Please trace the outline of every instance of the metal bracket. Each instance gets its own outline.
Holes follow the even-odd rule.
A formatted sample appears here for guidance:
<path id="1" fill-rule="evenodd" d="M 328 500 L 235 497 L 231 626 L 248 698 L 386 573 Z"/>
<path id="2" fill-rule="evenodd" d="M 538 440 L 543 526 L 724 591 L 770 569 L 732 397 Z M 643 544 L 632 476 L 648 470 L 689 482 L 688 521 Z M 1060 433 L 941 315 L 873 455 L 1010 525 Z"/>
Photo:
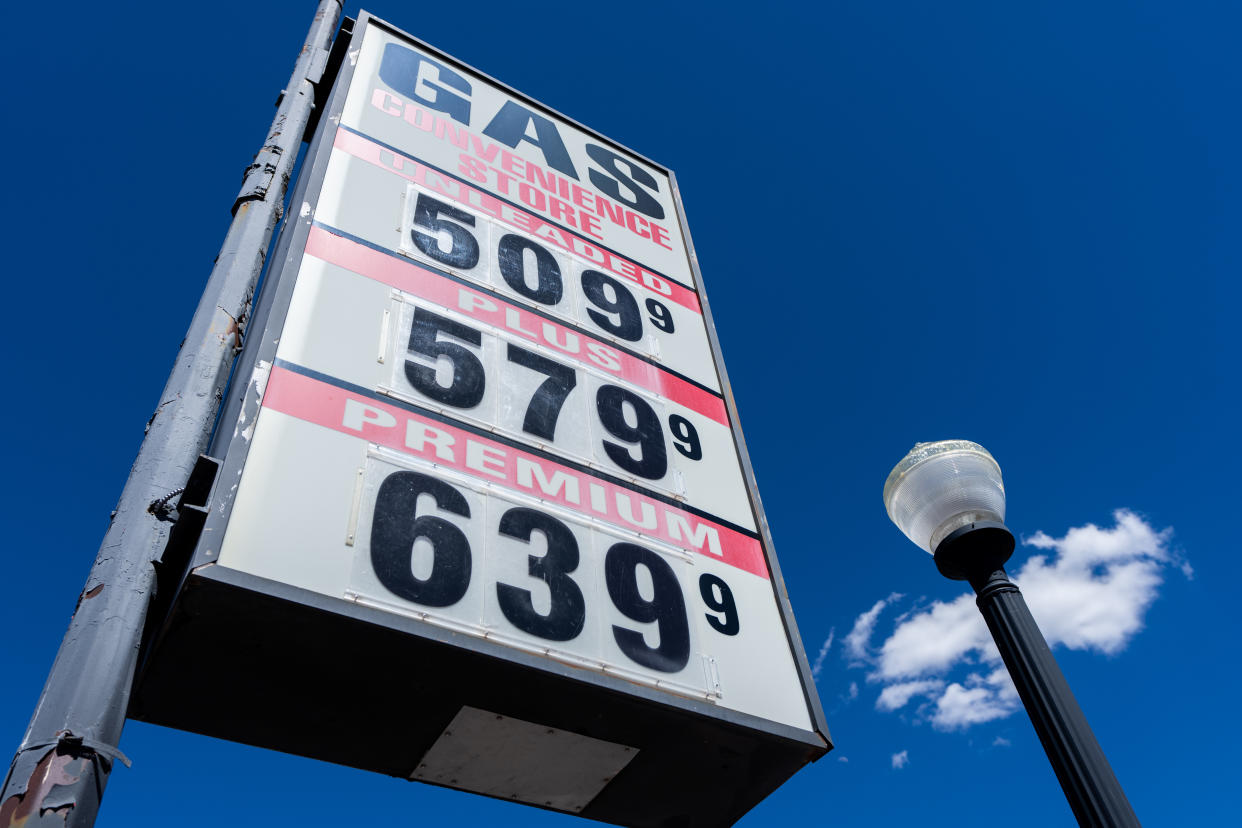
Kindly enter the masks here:
<path id="1" fill-rule="evenodd" d="M 309 141 L 317 126 L 319 119 L 350 42 L 354 20 L 346 17 L 333 41 L 331 49 L 322 49 L 315 52 L 305 75 L 305 80 L 311 84 L 314 90 L 314 102 L 306 128 L 302 136 L 302 141 Z M 273 142 L 279 134 L 281 125 L 277 124 L 277 129 L 246 169 L 240 191 L 233 204 L 231 212 L 235 215 L 244 202 L 264 199 L 271 188 L 283 150 Z M 286 89 L 277 97 L 276 104 L 278 108 L 290 90 Z"/>
<path id="2" fill-rule="evenodd" d="M 171 611 L 173 600 L 188 569 L 210 510 L 210 496 L 223 461 L 206 455 L 200 455 L 181 493 L 175 509 L 177 517 L 172 527 L 162 556 L 153 562 L 156 572 L 155 591 L 148 611 L 139 660 L 140 668 L 144 662 L 155 634 L 162 626 L 165 619 Z"/>
<path id="3" fill-rule="evenodd" d="M 101 743 L 75 734 L 71 731 L 65 730 L 58 734 L 57 739 L 19 747 L 17 754 L 47 748 L 56 748 L 68 753 L 81 755 L 92 754 L 102 757 L 109 761 L 119 761 L 128 768 L 133 766 L 131 760 L 117 747 Z"/>
<path id="4" fill-rule="evenodd" d="M 263 147 L 244 173 L 242 187 L 232 207 L 232 213 L 235 215 L 242 204 L 248 201 L 264 199 L 271 187 L 278 168 L 278 163 L 283 151 L 278 145 L 268 143 Z"/>
<path id="5" fill-rule="evenodd" d="M 312 57 L 304 78 L 314 88 L 314 101 L 307 124 L 302 136 L 302 142 L 309 141 L 313 135 L 351 39 L 354 22 L 352 18 L 344 17 L 330 49 L 317 50 Z M 242 187 L 231 209 L 234 216 L 244 202 L 264 199 L 271 188 L 282 152 L 280 147 L 271 142 L 279 135 L 279 124 L 277 130 L 247 168 L 243 176 Z M 278 109 L 289 90 L 281 90 L 275 104 Z"/>
<path id="6" fill-rule="evenodd" d="M 309 142 L 312 138 L 327 104 L 328 98 L 350 44 L 355 20 L 348 17 L 344 17 L 330 49 L 317 54 L 307 77 L 315 88 L 315 98 L 314 105 L 302 140 Z"/>
<path id="7" fill-rule="evenodd" d="M 308 69 L 306 77 L 308 81 L 315 85 L 320 84 L 331 53 L 329 49 L 324 49 L 316 52 Z"/>
<path id="8" fill-rule="evenodd" d="M 222 460 L 200 454 L 176 505 L 177 519 L 171 531 L 163 554 L 156 564 L 160 574 L 157 584 L 157 599 L 165 597 L 165 577 L 174 578 L 179 581 L 190 560 L 208 514 L 210 497 L 215 480 L 222 465 Z"/>

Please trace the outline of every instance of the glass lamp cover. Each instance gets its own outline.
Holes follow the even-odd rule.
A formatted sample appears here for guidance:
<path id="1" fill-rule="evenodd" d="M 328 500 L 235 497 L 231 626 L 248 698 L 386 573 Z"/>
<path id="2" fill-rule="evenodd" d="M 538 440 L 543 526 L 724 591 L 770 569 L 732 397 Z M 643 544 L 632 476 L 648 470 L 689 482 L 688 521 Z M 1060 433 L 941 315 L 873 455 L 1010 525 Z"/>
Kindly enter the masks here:
<path id="1" fill-rule="evenodd" d="M 960 527 L 979 521 L 995 521 L 1003 523 L 1005 514 L 1005 495 L 1000 468 L 989 452 L 977 443 L 961 440 L 947 440 L 918 444 L 894 467 L 884 486 L 883 497 L 889 517 L 917 546 L 932 554 L 944 538 Z"/>

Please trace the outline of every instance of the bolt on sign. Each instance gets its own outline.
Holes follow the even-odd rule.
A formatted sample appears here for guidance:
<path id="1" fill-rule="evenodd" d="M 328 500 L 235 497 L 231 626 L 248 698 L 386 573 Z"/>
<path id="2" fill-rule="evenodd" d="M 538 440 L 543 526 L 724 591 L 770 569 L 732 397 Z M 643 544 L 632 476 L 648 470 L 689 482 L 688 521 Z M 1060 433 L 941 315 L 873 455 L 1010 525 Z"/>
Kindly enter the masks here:
<path id="1" fill-rule="evenodd" d="M 830 744 L 755 491 L 672 173 L 364 13 L 356 26 L 298 185 L 237 376 L 242 378 L 213 453 L 222 458 L 203 528 L 169 611 L 159 621 L 131 715 L 139 718 L 630 826 L 730 824 Z"/>

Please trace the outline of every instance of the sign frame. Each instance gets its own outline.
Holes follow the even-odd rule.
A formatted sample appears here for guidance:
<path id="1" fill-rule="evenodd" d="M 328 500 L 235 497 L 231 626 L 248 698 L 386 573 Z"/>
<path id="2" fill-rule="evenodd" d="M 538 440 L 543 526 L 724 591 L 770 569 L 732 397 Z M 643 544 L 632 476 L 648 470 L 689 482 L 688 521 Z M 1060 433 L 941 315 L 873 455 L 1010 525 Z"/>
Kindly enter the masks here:
<path id="1" fill-rule="evenodd" d="M 630 699 L 763 736 L 783 746 L 784 758 L 772 762 L 784 772 L 771 775 L 776 785 L 807 761 L 814 761 L 831 749 L 831 742 L 805 650 L 795 622 L 757 486 L 675 174 L 668 169 L 365 11 L 360 13 L 347 48 L 355 55 L 369 26 L 407 40 L 446 65 L 474 75 L 536 111 L 556 119 L 668 176 L 676 220 L 682 234 L 734 445 L 777 606 L 813 730 L 808 731 L 685 696 L 676 695 L 607 674 L 584 670 L 489 641 L 217 565 L 222 540 L 236 501 L 237 484 L 252 447 L 247 427 L 252 427 L 260 409 L 267 374 L 260 367 L 272 365 L 313 221 L 310 205 L 317 203 L 353 76 L 355 60 L 344 60 L 322 113 L 291 198 L 286 221 L 272 255 L 234 375 L 234 385 L 224 403 L 210 454 L 222 458 L 201 535 L 183 572 L 175 572 L 169 583 L 174 592 L 164 617 L 153 617 L 130 716 L 243 741 L 316 755 L 287 734 L 259 735 L 238 731 L 224 719 L 237 711 L 225 705 L 212 712 L 191 711 L 192 704 L 167 700 L 170 689 L 179 686 L 175 673 L 185 665 L 187 619 L 196 617 L 211 595 L 264 595 L 287 607 L 381 628 L 419 640 L 464 651 L 464 656 L 503 661 L 521 670 L 532 669 L 541 674 L 530 679 L 537 686 L 566 679 L 584 687 L 585 698 L 601 691 L 626 705 Z M 615 821 L 641 824 L 620 813 Z M 330 760 L 358 764 L 336 756 Z M 745 804 L 738 816 L 755 803 Z"/>

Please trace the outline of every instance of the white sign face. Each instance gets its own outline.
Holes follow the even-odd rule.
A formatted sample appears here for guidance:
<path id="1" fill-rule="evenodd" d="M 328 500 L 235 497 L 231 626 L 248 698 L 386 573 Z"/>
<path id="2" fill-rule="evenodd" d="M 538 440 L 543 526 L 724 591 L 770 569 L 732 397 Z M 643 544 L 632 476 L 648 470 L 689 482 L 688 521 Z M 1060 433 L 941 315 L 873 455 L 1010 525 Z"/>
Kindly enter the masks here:
<path id="1" fill-rule="evenodd" d="M 368 25 L 353 47 L 354 74 L 315 205 L 296 280 L 273 364 L 259 365 L 262 409 L 240 432 L 251 444 L 219 558 L 220 565 L 449 629 L 520 651 L 808 731 L 814 730 L 740 462 L 668 175 L 501 87 L 378 26 Z"/>

